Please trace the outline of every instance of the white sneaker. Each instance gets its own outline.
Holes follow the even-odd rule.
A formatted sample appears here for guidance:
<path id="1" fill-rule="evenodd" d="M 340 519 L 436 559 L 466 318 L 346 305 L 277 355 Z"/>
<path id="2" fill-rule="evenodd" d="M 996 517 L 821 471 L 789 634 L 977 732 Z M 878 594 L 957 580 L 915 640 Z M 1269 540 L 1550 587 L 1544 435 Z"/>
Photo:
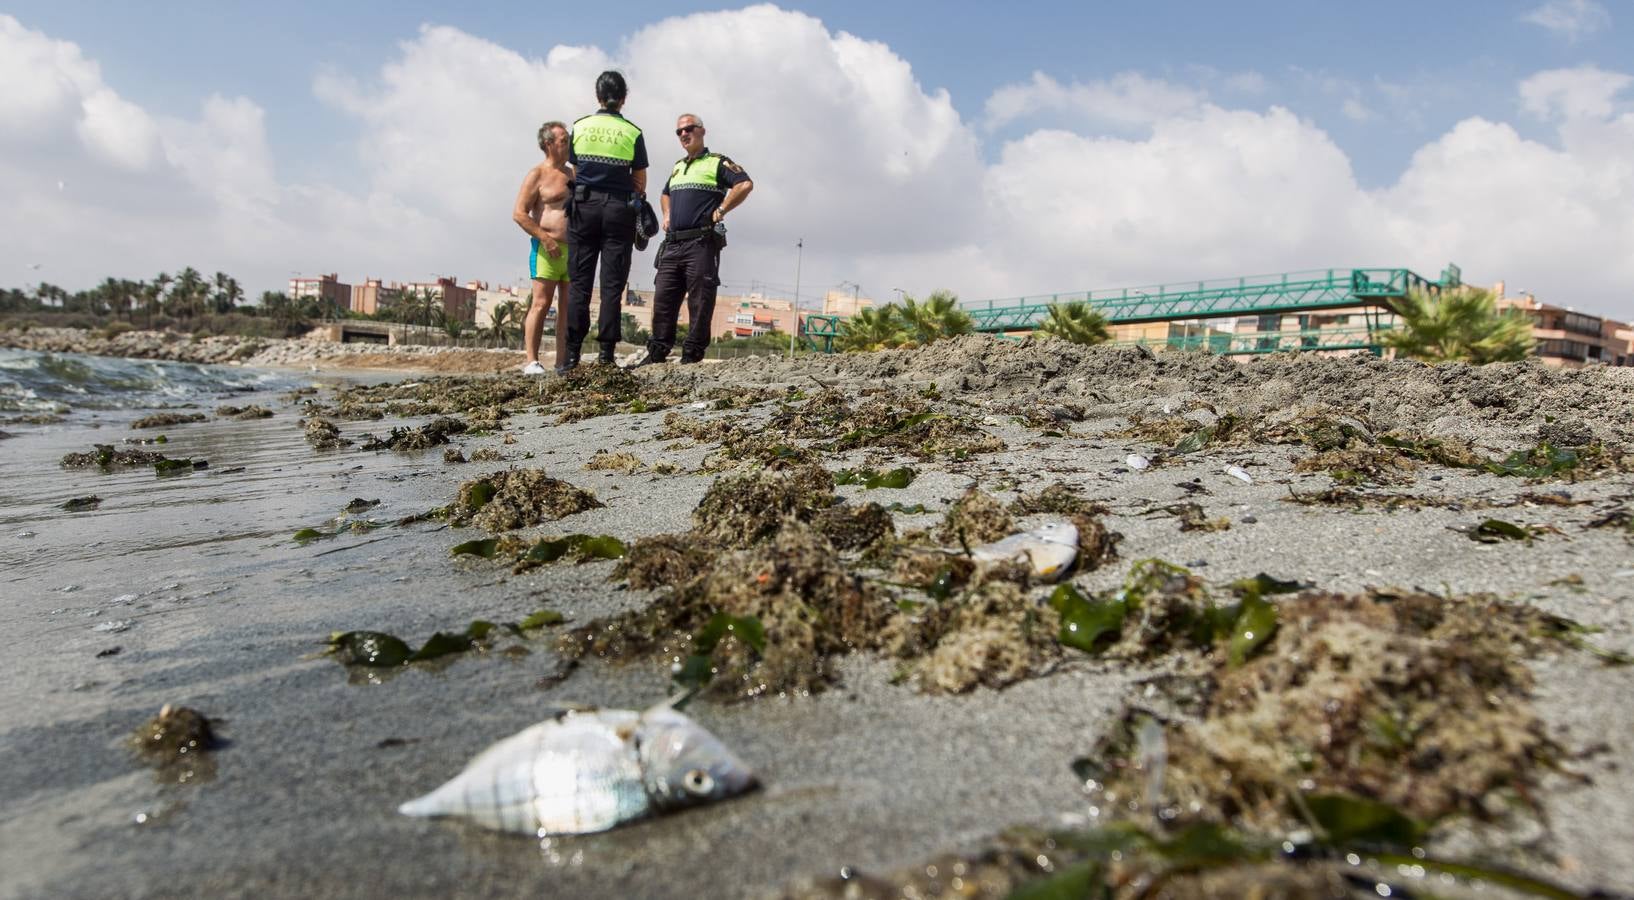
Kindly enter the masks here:
<path id="1" fill-rule="evenodd" d="M 539 376 L 547 374 L 547 370 L 539 361 L 533 361 L 526 364 L 522 369 L 522 374 L 532 376 Z"/>

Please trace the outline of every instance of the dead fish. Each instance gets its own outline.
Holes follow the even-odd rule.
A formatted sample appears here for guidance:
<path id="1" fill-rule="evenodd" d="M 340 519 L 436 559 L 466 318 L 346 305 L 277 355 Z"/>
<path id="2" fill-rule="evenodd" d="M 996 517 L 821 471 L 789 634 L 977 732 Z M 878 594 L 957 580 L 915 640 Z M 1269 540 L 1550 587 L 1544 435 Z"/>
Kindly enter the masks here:
<path id="1" fill-rule="evenodd" d="M 1076 526 L 1069 522 L 1056 521 L 1047 523 L 1035 529 L 1011 535 L 1000 540 L 972 548 L 971 554 L 974 559 L 982 561 L 1011 560 L 1026 557 L 1036 575 L 1047 580 L 1054 580 L 1064 575 L 1072 566 L 1077 555 L 1078 533 Z"/>
<path id="2" fill-rule="evenodd" d="M 1252 483 L 1253 479 L 1245 470 L 1235 464 L 1227 467 L 1223 470 L 1225 474 L 1238 479 L 1246 483 Z"/>
<path id="3" fill-rule="evenodd" d="M 460 774 L 432 792 L 398 807 L 401 814 L 419 817 L 456 816 L 492 829 L 540 836 L 593 833 L 656 814 L 678 810 L 736 796 L 758 785 L 753 773 L 713 735 L 666 702 L 640 713 L 632 710 L 557 710 L 550 718 L 496 743 L 473 759 Z"/>
<path id="4" fill-rule="evenodd" d="M 1143 456 L 1138 454 L 1132 454 L 1127 456 L 1125 462 L 1131 468 L 1137 471 L 1142 471 L 1146 469 L 1151 465 L 1150 460 Z"/>

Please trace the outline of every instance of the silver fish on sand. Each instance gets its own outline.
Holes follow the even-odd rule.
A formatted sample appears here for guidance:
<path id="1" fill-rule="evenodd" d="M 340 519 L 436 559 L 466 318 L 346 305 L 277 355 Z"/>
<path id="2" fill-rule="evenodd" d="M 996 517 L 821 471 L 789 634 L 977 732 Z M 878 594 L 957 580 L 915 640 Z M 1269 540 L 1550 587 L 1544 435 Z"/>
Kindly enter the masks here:
<path id="1" fill-rule="evenodd" d="M 754 774 L 711 733 L 666 703 L 641 712 L 630 710 L 558 710 L 553 717 L 496 743 L 473 759 L 460 774 L 432 792 L 400 806 L 398 812 L 415 817 L 457 816 L 491 829 L 541 836 L 600 832 L 637 819 L 733 797 L 757 786 Z"/>
<path id="2" fill-rule="evenodd" d="M 1011 535 L 998 541 L 978 546 L 970 550 L 973 558 L 980 561 L 995 561 L 1025 558 L 1031 565 L 1035 575 L 1047 580 L 1059 579 L 1071 569 L 1076 557 L 1079 537 L 1077 529 L 1071 522 L 1057 521 L 1047 523 L 1032 530 Z"/>

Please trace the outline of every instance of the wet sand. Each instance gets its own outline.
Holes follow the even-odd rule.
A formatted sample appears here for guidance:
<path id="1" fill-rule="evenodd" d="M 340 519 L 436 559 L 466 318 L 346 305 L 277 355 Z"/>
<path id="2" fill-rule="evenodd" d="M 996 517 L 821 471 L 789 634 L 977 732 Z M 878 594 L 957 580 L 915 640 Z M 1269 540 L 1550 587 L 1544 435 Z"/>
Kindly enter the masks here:
<path id="1" fill-rule="evenodd" d="M 694 472 L 712 446 L 677 449 L 653 438 L 666 412 L 608 415 L 561 427 L 533 412 L 508 419 L 502 435 L 455 439 L 467 454 L 491 446 L 506 462 L 446 466 L 440 453 L 313 452 L 303 441 L 295 409 L 284 404 L 272 420 L 216 421 L 168 429 L 167 456 L 208 456 L 211 469 L 159 482 L 148 469 L 108 475 L 57 468 L 60 455 L 129 434 L 122 426 L 15 428 L 1 455 L 0 632 L 8 636 L 7 686 L 0 698 L 0 897 L 202 896 L 766 896 L 802 877 L 891 869 L 969 846 L 1012 824 L 1053 823 L 1086 807 L 1069 764 L 1111 726 L 1146 670 L 1082 657 L 1006 690 L 933 697 L 891 682 L 892 664 L 862 655 L 846 660 L 840 687 L 812 696 L 695 703 L 689 711 L 759 770 L 767 789 L 742 799 L 593 836 L 537 841 L 397 816 L 395 805 L 442 782 L 490 742 L 539 720 L 553 704 L 641 707 L 668 694 L 667 674 L 658 666 L 585 664 L 562 680 L 563 661 L 539 640 L 525 657 L 470 654 L 372 681 L 316 655 L 330 632 L 374 628 L 413 639 L 553 607 L 577 624 L 654 599 L 606 581 L 613 564 L 556 565 L 520 576 L 493 562 L 448 558 L 449 547 L 481 534 L 428 522 L 298 545 L 289 536 L 337 516 L 353 497 L 382 502 L 367 514 L 386 522 L 449 502 L 459 481 L 512 464 L 542 466 L 607 504 L 528 534 L 607 533 L 626 539 L 681 530 L 714 476 Z M 1629 440 L 1634 373 L 1532 374 L 1530 367 L 1458 376 L 1405 364 L 1260 361 L 1246 365 L 1190 356 L 1156 363 L 1121 351 L 1039 355 L 971 340 L 922 352 L 800 362 L 741 361 L 649 376 L 692 385 L 929 385 L 975 413 L 1011 450 L 958 462 L 916 464 L 922 477 L 900 492 L 841 487 L 842 496 L 925 505 L 925 515 L 897 515 L 897 529 L 928 526 L 973 482 L 1004 498 L 1062 479 L 1112 508 L 1107 524 L 1125 535 L 1119 563 L 1075 580 L 1087 591 L 1117 584 L 1133 559 L 1167 558 L 1219 584 L 1263 571 L 1337 591 L 1389 585 L 1459 593 L 1490 591 L 1604 628 L 1599 645 L 1634 652 L 1634 548 L 1617 530 L 1584 530 L 1590 517 L 1634 495 L 1630 475 L 1557 486 L 1588 505 L 1505 508 L 1502 518 L 1560 529 L 1525 546 L 1476 544 L 1459 531 L 1493 513 L 1468 508 L 1359 513 L 1286 503 L 1289 491 L 1326 488 L 1328 477 L 1293 472 L 1294 447 L 1217 448 L 1139 473 L 1122 462 L 1153 445 L 1107 435 L 1130 417 L 1206 398 L 1224 412 L 1331 399 L 1501 451 L 1532 444 L 1537 429 L 1576 416 L 1608 442 Z M 1556 877 L 1578 886 L 1634 891 L 1634 668 L 1607 668 L 1586 654 L 1555 654 L 1536 664 L 1538 709 L 1565 745 L 1610 749 L 1573 765 L 1592 785 L 1558 779 L 1545 798 Z M 186 704 L 222 720 L 213 774 L 164 785 L 124 745 L 126 735 L 165 703 Z M 1429 467 L 1414 490 L 1504 502 L 1533 487 L 1517 479 Z M 1089 414 L 1062 438 L 1013 422 L 1010 404 L 1083 403 Z M 1141 515 L 1153 505 L 1191 498 L 1233 523 L 1227 532 L 1180 532 L 1173 518 Z M 678 476 L 585 471 L 584 462 L 603 447 L 678 464 Z M 92 492 L 105 500 L 94 512 L 64 513 L 55 505 Z M 390 421 L 338 423 L 348 436 L 388 431 Z M 1222 474 L 1227 463 L 1245 467 L 1252 485 Z M 864 461 L 856 452 L 824 461 L 832 469 Z M 1195 498 L 1177 485 L 1195 478 L 1208 492 Z M 744 412 L 691 412 L 724 423 Z"/>

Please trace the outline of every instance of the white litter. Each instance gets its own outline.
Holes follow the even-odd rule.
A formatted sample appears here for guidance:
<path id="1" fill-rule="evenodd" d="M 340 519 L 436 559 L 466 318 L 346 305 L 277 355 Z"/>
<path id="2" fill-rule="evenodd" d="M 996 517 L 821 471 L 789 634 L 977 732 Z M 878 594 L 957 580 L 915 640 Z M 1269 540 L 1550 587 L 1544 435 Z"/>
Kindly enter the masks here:
<path id="1" fill-rule="evenodd" d="M 1253 479 L 1245 470 L 1240 467 L 1232 464 L 1224 469 L 1224 473 L 1230 476 L 1238 479 L 1245 483 L 1252 483 Z"/>

